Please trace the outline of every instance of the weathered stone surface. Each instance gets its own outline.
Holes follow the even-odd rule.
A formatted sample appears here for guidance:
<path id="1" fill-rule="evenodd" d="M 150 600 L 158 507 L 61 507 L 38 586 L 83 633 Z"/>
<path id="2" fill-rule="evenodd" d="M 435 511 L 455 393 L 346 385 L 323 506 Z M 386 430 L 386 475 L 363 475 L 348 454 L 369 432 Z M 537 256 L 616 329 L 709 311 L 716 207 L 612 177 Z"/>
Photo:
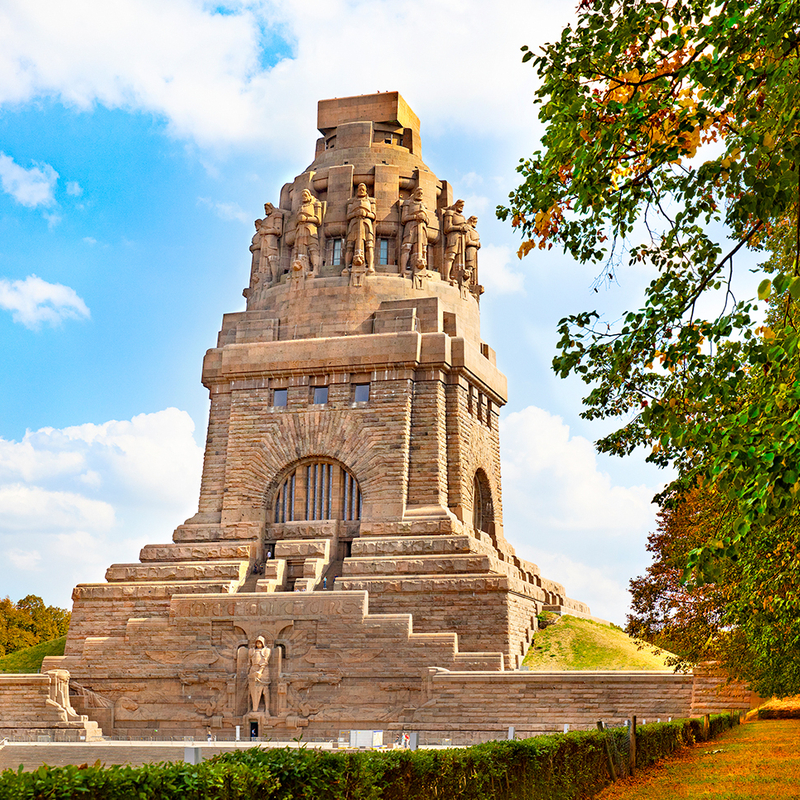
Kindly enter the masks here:
<path id="1" fill-rule="evenodd" d="M 138 564 L 114 564 L 103 583 L 77 586 L 65 656 L 46 658 L 45 668 L 68 668 L 76 688 L 103 701 L 93 712 L 113 734 L 201 735 L 208 728 L 258 725 L 261 735 L 289 738 L 300 732 L 331 737 L 341 728 L 400 728 L 445 732 L 454 742 L 493 737 L 499 726 L 516 725 L 518 732 L 560 729 L 564 722 L 589 728 L 599 717 L 676 716 L 714 706 L 719 676 L 705 676 L 693 691 L 692 676 L 596 674 L 565 677 L 516 672 L 533 637 L 542 608 L 589 617 L 590 609 L 515 553 L 503 530 L 498 416 L 508 391 L 493 352 L 480 336 L 477 231 L 468 210 L 421 160 L 418 121 L 397 92 L 321 102 L 316 160 L 282 191 L 277 205 L 267 203 L 250 245 L 246 311 L 225 315 L 217 343 L 205 356 L 202 379 L 211 401 L 198 513 L 175 530 L 172 543 L 145 546 Z M 17 702 L 28 689 L 25 681 L 0 704 Z"/>

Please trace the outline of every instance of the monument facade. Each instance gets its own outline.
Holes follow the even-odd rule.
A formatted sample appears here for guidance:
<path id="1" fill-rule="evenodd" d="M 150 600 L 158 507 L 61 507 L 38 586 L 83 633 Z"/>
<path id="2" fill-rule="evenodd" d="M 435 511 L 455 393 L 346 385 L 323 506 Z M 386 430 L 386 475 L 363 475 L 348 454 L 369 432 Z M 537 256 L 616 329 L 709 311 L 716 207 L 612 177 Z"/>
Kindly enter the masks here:
<path id="1" fill-rule="evenodd" d="M 239 725 L 262 736 L 328 735 L 342 728 L 409 726 L 429 715 L 438 673 L 472 671 L 486 680 L 519 667 L 544 609 L 588 617 L 590 609 L 513 552 L 503 529 L 498 413 L 506 401 L 506 383 L 490 346 L 481 340 L 477 220 L 421 160 L 419 120 L 397 92 L 320 101 L 315 159 L 255 221 L 245 311 L 225 315 L 217 344 L 205 357 L 202 379 L 210 394 L 210 414 L 198 513 L 176 529 L 171 543 L 144 546 L 139 563 L 112 565 L 104 583 L 77 586 L 65 656 L 47 659 L 44 669 L 66 669 L 79 696 L 105 699 L 88 712 L 108 734 L 195 733 Z"/>

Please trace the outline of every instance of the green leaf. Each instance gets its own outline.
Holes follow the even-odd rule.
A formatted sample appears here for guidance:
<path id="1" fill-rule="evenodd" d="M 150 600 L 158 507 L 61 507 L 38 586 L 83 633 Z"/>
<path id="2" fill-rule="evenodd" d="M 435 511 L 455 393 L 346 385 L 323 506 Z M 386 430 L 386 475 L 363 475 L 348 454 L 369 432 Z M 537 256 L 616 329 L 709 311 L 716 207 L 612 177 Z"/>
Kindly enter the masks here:
<path id="1" fill-rule="evenodd" d="M 768 298 L 771 292 L 772 284 L 770 279 L 765 279 L 761 281 L 758 287 L 758 296 L 759 300 L 764 300 Z"/>

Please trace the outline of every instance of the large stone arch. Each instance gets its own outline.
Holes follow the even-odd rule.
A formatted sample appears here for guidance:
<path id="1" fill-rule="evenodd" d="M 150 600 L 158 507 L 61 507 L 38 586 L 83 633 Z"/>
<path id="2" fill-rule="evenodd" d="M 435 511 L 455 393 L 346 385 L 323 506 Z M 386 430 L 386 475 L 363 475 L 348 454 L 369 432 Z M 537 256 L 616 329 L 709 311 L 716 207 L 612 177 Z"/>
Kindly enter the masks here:
<path id="1" fill-rule="evenodd" d="M 370 517 L 392 499 L 406 479 L 406 454 L 404 448 L 397 448 L 396 432 L 390 431 L 384 421 L 375 414 L 354 416 L 351 411 L 326 410 L 272 415 L 259 421 L 260 428 L 255 435 L 250 430 L 248 436 L 232 436 L 227 456 L 225 508 L 231 518 L 267 521 L 267 508 L 285 476 L 288 466 L 304 459 L 328 459 L 339 463 L 357 479 L 363 497 L 364 517 Z"/>

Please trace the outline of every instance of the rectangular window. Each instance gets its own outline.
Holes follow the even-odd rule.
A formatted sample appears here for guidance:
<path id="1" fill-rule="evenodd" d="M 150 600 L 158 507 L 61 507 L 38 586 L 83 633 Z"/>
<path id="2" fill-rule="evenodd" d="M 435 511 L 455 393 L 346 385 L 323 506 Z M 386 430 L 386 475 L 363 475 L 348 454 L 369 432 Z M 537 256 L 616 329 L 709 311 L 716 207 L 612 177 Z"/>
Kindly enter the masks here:
<path id="1" fill-rule="evenodd" d="M 343 249 L 342 247 L 343 241 L 341 238 L 333 239 L 332 265 L 341 265 L 343 257 Z"/>
<path id="2" fill-rule="evenodd" d="M 313 392 L 313 403 L 317 405 L 327 404 L 328 400 L 328 386 L 322 387 L 314 387 Z"/>
<path id="3" fill-rule="evenodd" d="M 389 261 L 389 240 L 386 238 L 379 238 L 379 265 L 388 265 Z"/>
<path id="4" fill-rule="evenodd" d="M 286 407 L 288 400 L 288 391 L 285 387 L 281 389 L 275 389 L 273 393 L 273 407 Z"/>
<path id="5" fill-rule="evenodd" d="M 487 398 L 487 405 L 486 422 L 487 426 L 491 429 L 492 425 L 492 401 Z"/>
<path id="6" fill-rule="evenodd" d="M 354 384 L 354 402 L 368 402 L 370 395 L 370 384 L 366 383 L 367 384 Z"/>

